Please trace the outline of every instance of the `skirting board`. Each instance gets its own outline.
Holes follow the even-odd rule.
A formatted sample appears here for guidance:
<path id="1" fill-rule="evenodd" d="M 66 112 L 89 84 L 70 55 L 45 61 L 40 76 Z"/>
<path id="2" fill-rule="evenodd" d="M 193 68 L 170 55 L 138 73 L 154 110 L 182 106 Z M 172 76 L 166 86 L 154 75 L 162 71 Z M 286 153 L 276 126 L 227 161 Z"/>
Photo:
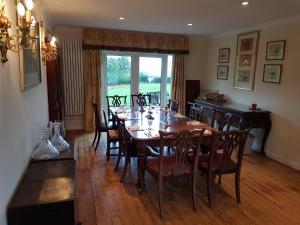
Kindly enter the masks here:
<path id="1" fill-rule="evenodd" d="M 266 156 L 285 165 L 297 170 L 300 171 L 300 163 L 298 162 L 297 162 L 290 160 L 284 158 L 278 154 L 268 151 L 266 151 Z"/>
<path id="2" fill-rule="evenodd" d="M 65 116 L 63 119 L 65 123 L 65 129 L 68 130 L 77 130 L 84 129 L 84 117 L 83 115 L 81 116 Z"/>

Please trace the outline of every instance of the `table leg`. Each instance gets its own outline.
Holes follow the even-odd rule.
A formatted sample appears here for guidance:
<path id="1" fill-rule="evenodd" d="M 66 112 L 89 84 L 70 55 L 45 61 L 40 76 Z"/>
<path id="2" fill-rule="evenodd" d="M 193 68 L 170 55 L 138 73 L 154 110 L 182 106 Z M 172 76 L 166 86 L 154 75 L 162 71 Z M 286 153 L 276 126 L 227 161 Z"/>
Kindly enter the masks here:
<path id="1" fill-rule="evenodd" d="M 145 167 L 146 159 L 145 146 L 137 146 L 139 152 L 138 157 L 138 175 L 137 184 L 138 192 L 141 194 L 144 189 L 145 185 Z"/>

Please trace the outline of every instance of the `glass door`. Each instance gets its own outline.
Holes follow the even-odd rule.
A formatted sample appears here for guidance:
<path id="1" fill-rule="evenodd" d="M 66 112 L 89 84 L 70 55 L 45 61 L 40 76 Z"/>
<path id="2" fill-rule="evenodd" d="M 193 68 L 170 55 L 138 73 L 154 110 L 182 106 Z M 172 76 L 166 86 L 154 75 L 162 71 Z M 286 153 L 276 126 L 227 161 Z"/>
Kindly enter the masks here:
<path id="1" fill-rule="evenodd" d="M 161 89 L 162 67 L 162 57 L 154 57 L 142 56 L 144 57 L 139 57 L 139 80 L 138 89 L 140 93 L 147 94 L 151 94 L 151 103 L 156 104 L 160 104 L 161 100 Z"/>
<path id="2" fill-rule="evenodd" d="M 131 92 L 131 56 L 116 55 L 112 55 L 108 54 L 107 56 L 106 54 L 106 86 L 105 84 L 107 91 L 106 89 L 107 96 L 119 95 L 122 96 L 127 96 L 127 104 L 131 103 L 130 102 Z M 106 103 L 106 98 L 105 101 Z"/>

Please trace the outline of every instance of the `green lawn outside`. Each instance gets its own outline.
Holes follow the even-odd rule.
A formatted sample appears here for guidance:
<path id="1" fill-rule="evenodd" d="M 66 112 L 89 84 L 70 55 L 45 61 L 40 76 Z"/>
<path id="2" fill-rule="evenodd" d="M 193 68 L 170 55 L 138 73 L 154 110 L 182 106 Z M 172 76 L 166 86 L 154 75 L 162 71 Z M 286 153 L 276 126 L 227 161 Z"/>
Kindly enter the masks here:
<path id="1" fill-rule="evenodd" d="M 127 104 L 128 102 L 129 104 L 128 99 L 130 99 L 130 84 L 126 85 L 112 85 L 107 87 L 108 91 L 108 96 L 119 95 L 124 96 L 124 95 L 128 96 L 127 99 Z M 160 83 L 140 83 L 139 85 L 139 89 L 142 93 L 146 94 L 148 92 L 160 92 Z M 167 91 L 170 91 L 170 84 L 167 84 Z"/>

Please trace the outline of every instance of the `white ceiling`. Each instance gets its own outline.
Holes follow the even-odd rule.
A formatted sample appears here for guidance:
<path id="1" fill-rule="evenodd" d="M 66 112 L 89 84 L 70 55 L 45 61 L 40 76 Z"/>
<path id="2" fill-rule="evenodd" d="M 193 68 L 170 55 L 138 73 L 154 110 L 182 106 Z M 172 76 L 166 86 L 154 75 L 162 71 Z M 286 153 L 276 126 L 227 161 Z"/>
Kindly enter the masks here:
<path id="1" fill-rule="evenodd" d="M 245 7 L 241 5 L 242 0 L 40 0 L 38 4 L 44 7 L 46 18 L 50 21 L 52 25 L 61 25 L 91 27 L 107 28 L 131 30 L 157 32 L 172 33 L 209 36 L 221 34 L 229 31 L 242 29 L 275 20 L 300 15 L 300 0 L 249 0 L 249 6 Z M 120 21 L 118 17 L 125 17 L 125 21 Z M 193 24 L 192 28 L 187 26 L 189 22 Z"/>

